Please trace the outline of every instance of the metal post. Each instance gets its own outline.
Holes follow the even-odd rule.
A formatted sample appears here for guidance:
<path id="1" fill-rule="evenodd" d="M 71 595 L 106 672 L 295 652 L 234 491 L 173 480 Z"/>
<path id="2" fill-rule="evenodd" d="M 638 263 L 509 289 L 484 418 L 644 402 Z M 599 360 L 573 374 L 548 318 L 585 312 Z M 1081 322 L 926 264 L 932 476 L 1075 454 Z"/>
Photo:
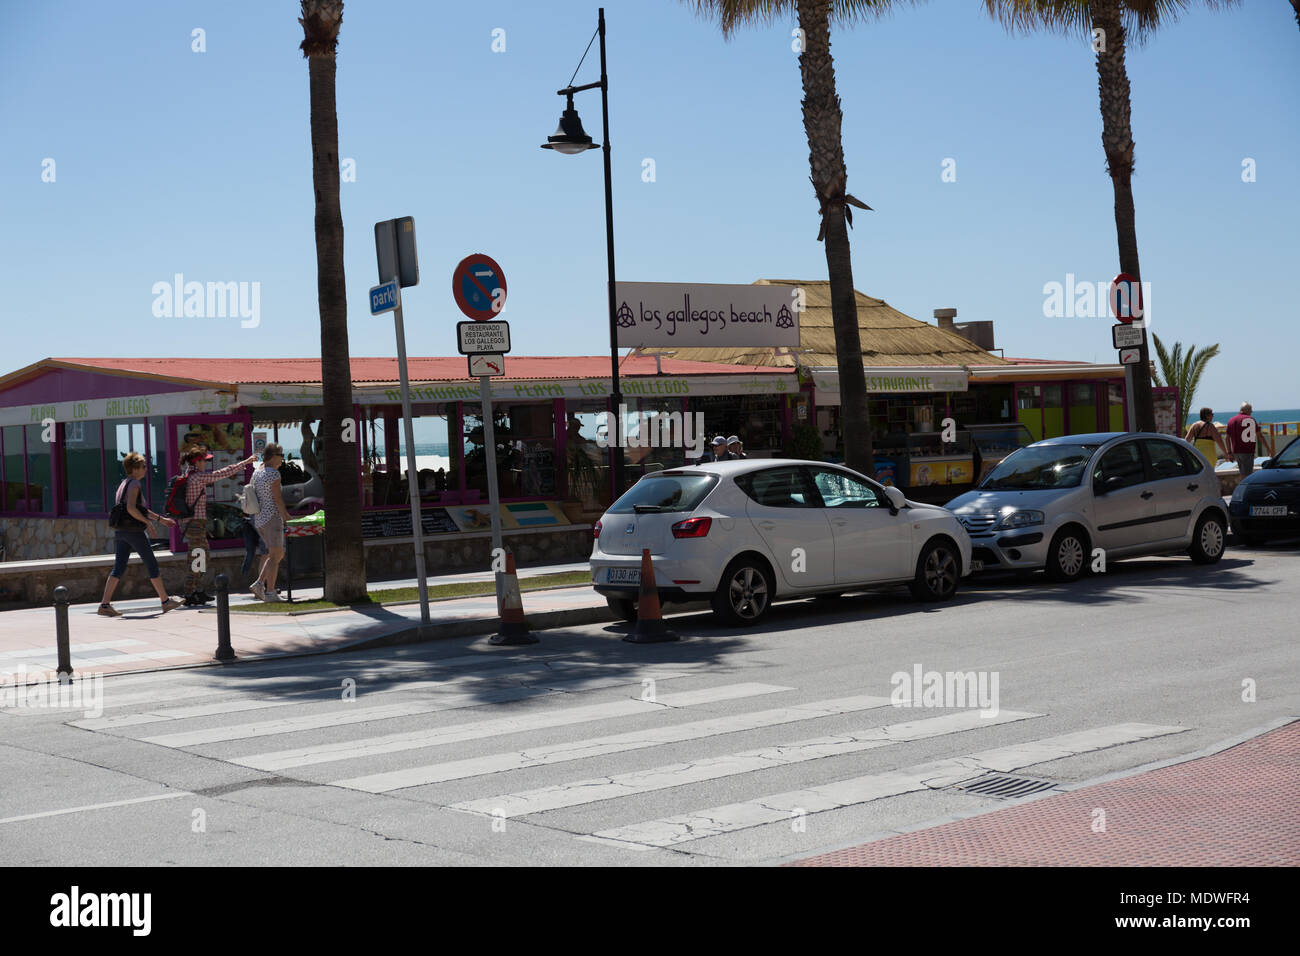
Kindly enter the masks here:
<path id="1" fill-rule="evenodd" d="M 215 581 L 218 637 L 218 644 L 214 659 L 221 662 L 230 662 L 236 659 L 231 642 L 229 611 L 229 578 L 224 572 L 216 575 Z"/>
<path id="2" fill-rule="evenodd" d="M 603 141 L 602 150 L 603 154 L 607 243 L 608 301 L 612 380 L 612 401 L 615 424 L 610 427 L 611 435 L 617 435 L 613 452 L 613 495 L 615 500 L 623 494 L 625 478 L 625 460 L 623 448 L 623 424 L 621 418 L 623 399 L 619 382 L 618 338 L 612 194 L 611 153 L 608 108 L 608 81 L 606 63 L 606 29 L 603 8 L 599 8 L 598 29 L 600 44 L 600 86 L 602 98 Z"/>
<path id="3" fill-rule="evenodd" d="M 491 392 L 491 378 L 487 376 L 479 376 L 479 384 L 482 407 L 488 488 L 492 548 L 495 557 L 503 549 L 493 415 Z M 494 576 L 498 610 L 501 609 L 504 592 L 504 572 L 496 571 Z"/>
<path id="4" fill-rule="evenodd" d="M 55 588 L 53 594 L 56 623 L 56 638 L 58 662 L 57 672 L 61 683 L 70 682 L 73 670 L 70 660 L 70 647 L 68 613 L 69 598 L 67 588 L 60 585 Z"/>
<path id="5" fill-rule="evenodd" d="M 402 412 L 403 416 L 408 478 L 408 493 L 411 511 L 422 626 L 429 626 L 431 622 L 428 597 L 423 535 L 418 478 L 414 448 L 413 426 L 409 388 L 402 308 L 399 294 L 398 303 L 394 311 L 399 368 Z M 394 276 L 390 281 L 400 284 L 398 277 Z"/>

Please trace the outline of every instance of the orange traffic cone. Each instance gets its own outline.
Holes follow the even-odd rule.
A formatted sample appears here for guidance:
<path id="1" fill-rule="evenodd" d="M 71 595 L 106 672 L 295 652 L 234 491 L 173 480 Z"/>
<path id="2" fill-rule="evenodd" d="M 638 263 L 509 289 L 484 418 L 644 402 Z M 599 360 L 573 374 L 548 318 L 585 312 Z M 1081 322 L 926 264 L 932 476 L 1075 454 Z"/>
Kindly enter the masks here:
<path id="1" fill-rule="evenodd" d="M 680 640 L 679 636 L 667 628 L 663 620 L 654 575 L 651 557 L 649 549 L 643 549 L 640 579 L 640 587 L 637 605 L 637 619 L 632 629 L 623 639 L 628 642 L 641 643 L 670 642 Z"/>
<path id="2" fill-rule="evenodd" d="M 529 630 L 524 614 L 513 554 L 507 551 L 504 588 L 499 608 L 501 622 L 499 631 L 489 639 L 489 643 L 495 645 L 524 645 L 538 643 L 539 639 Z"/>

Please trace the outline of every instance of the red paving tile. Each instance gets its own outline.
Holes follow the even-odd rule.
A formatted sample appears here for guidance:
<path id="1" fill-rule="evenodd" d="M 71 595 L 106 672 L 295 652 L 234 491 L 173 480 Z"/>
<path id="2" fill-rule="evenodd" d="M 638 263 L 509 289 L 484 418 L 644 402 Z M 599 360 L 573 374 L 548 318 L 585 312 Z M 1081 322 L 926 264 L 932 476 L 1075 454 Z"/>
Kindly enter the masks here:
<path id="1" fill-rule="evenodd" d="M 1299 720 L 1220 753 L 993 812 L 812 857 L 788 865 L 811 866 L 1300 866 L 1300 724 Z M 1094 832 L 1095 809 L 1104 810 L 1104 832 Z"/>

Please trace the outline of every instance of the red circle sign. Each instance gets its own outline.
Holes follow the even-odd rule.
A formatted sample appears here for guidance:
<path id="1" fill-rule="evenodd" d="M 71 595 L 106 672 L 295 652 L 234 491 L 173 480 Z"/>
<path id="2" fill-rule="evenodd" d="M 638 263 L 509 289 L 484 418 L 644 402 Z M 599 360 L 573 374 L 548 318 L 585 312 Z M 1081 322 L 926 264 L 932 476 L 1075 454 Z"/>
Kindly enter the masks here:
<path id="1" fill-rule="evenodd" d="M 476 321 L 485 321 L 499 318 L 505 306 L 507 287 L 503 271 L 493 259 L 485 254 L 478 253 L 465 257 L 455 268 L 452 279 L 453 295 L 456 304 L 467 317 Z"/>
<path id="2" fill-rule="evenodd" d="M 1126 273 L 1120 273 L 1112 281 L 1109 293 L 1109 303 L 1112 314 L 1120 323 L 1131 324 L 1137 319 L 1144 319 L 1144 311 L 1141 285 L 1136 278 Z"/>

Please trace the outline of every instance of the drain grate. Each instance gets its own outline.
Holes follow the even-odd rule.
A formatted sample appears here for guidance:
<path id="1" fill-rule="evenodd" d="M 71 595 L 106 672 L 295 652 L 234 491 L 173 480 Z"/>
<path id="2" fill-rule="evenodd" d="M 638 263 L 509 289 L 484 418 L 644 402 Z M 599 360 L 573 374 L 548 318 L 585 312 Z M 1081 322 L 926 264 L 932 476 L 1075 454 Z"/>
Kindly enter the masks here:
<path id="1" fill-rule="evenodd" d="M 1054 781 L 999 774 L 991 774 L 963 783 L 954 785 L 949 789 L 1003 799 L 1017 798 L 1051 789 L 1057 785 Z"/>

